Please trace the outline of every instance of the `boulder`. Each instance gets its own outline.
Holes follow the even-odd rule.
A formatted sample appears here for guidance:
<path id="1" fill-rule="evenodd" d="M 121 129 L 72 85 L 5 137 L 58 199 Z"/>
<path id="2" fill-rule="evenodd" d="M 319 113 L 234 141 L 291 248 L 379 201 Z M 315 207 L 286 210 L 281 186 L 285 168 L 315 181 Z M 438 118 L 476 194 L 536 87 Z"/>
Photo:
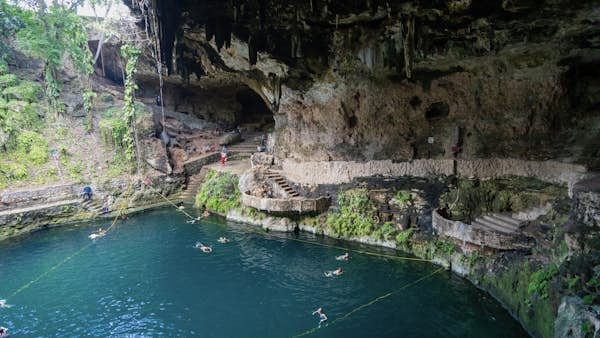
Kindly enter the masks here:
<path id="1" fill-rule="evenodd" d="M 171 148 L 170 147 L 169 152 L 174 173 L 183 173 L 185 169 L 184 168 L 184 164 L 185 162 L 188 158 L 187 154 L 183 149 L 179 148 Z"/>
<path id="2" fill-rule="evenodd" d="M 142 157 L 147 164 L 154 169 L 167 174 L 171 174 L 172 170 L 164 143 L 159 139 L 154 138 L 141 141 L 141 147 L 139 148 L 143 150 Z"/>
<path id="3" fill-rule="evenodd" d="M 226 133 L 219 138 L 219 144 L 222 145 L 228 145 L 241 141 L 241 134 L 239 133 Z"/>

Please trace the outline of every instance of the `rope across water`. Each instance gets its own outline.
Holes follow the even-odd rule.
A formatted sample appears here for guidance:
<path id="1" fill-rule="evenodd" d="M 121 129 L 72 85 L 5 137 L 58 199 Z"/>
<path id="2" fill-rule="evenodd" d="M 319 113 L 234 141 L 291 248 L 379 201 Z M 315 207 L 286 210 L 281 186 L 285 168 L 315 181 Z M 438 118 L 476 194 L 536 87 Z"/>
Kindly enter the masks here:
<path id="1" fill-rule="evenodd" d="M 67 257 L 58 263 L 53 266 L 49 269 L 30 281 L 25 284 L 16 290 L 7 297 L 7 300 L 12 298 L 21 292 L 27 289 L 66 263 L 80 254 L 92 245 L 93 245 L 93 241 L 84 246 L 79 250 L 73 254 Z M 107 234 L 110 229 L 111 230 L 116 223 L 122 211 L 127 205 L 127 201 L 124 201 L 121 205 L 117 211 L 113 220 L 111 224 L 106 230 Z M 127 199 L 131 191 L 132 184 L 130 181 L 129 186 L 124 198 Z"/>
<path id="2" fill-rule="evenodd" d="M 384 299 L 399 293 L 405 289 L 409 287 L 413 286 L 429 278 L 438 273 L 444 269 L 444 267 L 440 267 L 431 273 L 420 278 L 414 281 L 409 283 L 394 291 L 389 292 L 376 298 L 353 309 L 342 316 L 338 317 L 327 325 L 327 327 L 331 326 L 338 322 L 342 321 L 346 319 L 355 313 L 380 301 Z M 312 334 L 322 327 L 321 326 L 317 326 L 299 334 L 292 336 L 292 338 L 296 338 L 306 336 Z"/>

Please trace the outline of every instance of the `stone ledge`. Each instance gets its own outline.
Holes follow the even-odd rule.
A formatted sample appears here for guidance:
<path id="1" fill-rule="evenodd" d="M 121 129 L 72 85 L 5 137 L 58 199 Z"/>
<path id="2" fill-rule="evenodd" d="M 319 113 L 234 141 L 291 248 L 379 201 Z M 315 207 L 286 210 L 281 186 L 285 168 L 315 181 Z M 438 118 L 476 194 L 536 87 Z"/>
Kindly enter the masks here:
<path id="1" fill-rule="evenodd" d="M 440 215 L 437 209 L 432 212 L 432 226 L 435 232 L 439 235 L 452 238 L 461 242 L 473 244 L 482 247 L 486 247 L 501 250 L 527 250 L 532 248 L 534 244 L 529 238 L 521 234 L 509 235 L 491 231 L 485 230 L 476 226 L 457 221 L 447 219 Z"/>
<path id="2" fill-rule="evenodd" d="M 329 206 L 331 202 L 330 197 L 322 197 L 317 199 L 297 198 L 284 199 L 274 198 L 261 198 L 244 193 L 241 197 L 242 205 L 267 212 L 284 213 L 296 212 L 301 214 L 308 213 L 316 213 L 325 211 Z"/>
<path id="3" fill-rule="evenodd" d="M 419 159 L 411 161 L 397 163 L 387 160 L 362 162 L 346 161 L 336 161 L 322 162 L 314 161 L 300 162 L 290 159 L 283 159 L 282 164 L 284 174 L 292 181 L 299 184 L 339 184 L 351 182 L 354 178 L 375 176 L 394 177 L 406 176 L 423 177 L 428 177 L 436 175 L 453 175 L 453 159 Z M 533 177 L 548 182 L 558 184 L 567 184 L 570 192 L 575 184 L 590 175 L 584 166 L 552 161 L 532 161 L 508 158 L 489 158 L 491 159 L 456 160 L 457 174 L 464 177 L 489 178 L 508 176 L 514 176 Z"/>

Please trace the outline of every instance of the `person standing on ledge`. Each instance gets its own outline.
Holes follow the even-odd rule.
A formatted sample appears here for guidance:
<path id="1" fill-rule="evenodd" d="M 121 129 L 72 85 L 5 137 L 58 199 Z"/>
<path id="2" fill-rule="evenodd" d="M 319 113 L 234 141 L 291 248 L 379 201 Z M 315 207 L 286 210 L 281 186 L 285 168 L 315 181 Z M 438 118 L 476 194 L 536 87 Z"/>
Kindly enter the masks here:
<path id="1" fill-rule="evenodd" d="M 227 150 L 226 146 L 223 146 L 221 153 L 221 164 L 224 166 L 227 160 Z"/>
<path id="2" fill-rule="evenodd" d="M 83 190 L 83 196 L 84 200 L 91 200 L 92 198 L 92 191 L 91 187 L 87 186 L 85 186 Z"/>

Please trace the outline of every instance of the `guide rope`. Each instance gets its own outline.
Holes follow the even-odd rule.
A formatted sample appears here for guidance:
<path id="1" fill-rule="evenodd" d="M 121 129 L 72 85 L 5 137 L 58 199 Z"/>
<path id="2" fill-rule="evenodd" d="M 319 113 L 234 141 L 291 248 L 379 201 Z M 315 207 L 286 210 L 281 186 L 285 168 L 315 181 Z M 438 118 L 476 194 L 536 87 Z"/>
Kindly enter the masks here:
<path id="1" fill-rule="evenodd" d="M 179 206 L 178 206 L 161 193 L 159 190 L 144 182 L 144 184 L 148 187 L 152 189 L 161 197 L 166 201 L 172 205 L 179 211 L 186 215 L 186 216 L 192 220 L 196 220 L 196 218 L 192 216 L 184 210 L 179 208 Z"/>
<path id="2" fill-rule="evenodd" d="M 409 287 L 413 286 L 429 278 L 438 273 L 444 269 L 444 267 L 440 267 L 431 273 L 420 278 L 403 286 L 395 291 L 389 292 L 357 307 L 342 316 L 337 318 L 328 324 L 326 327 L 330 327 L 336 323 L 342 321 L 346 319 L 355 313 L 380 301 L 384 299 L 399 293 L 405 289 Z M 312 334 L 322 327 L 321 326 L 317 326 L 302 333 L 292 336 L 292 338 L 296 338 Z"/>
<path id="3" fill-rule="evenodd" d="M 61 261 L 53 266 L 49 269 L 30 281 L 25 284 L 16 290 L 11 294 L 7 297 L 7 301 L 21 292 L 27 289 L 63 265 L 68 262 L 72 259 L 76 257 L 92 245 L 95 243 L 91 242 L 84 246 L 79 250 Z M 115 216 L 110 226 L 106 230 L 106 234 L 115 225 L 122 211 L 128 204 L 126 200 L 121 203 L 121 204 L 115 215 Z M 130 181 L 128 189 L 124 196 L 125 199 L 127 199 L 131 191 L 132 183 Z"/>
<path id="4" fill-rule="evenodd" d="M 288 238 L 291 240 L 320 246 L 338 249 L 345 251 L 354 252 L 367 255 L 383 257 L 393 259 L 414 261 L 431 262 L 431 260 L 414 257 L 410 257 L 398 256 L 386 254 L 371 252 L 362 250 L 354 249 L 347 248 L 339 246 L 320 243 L 301 239 L 295 238 Z"/>

